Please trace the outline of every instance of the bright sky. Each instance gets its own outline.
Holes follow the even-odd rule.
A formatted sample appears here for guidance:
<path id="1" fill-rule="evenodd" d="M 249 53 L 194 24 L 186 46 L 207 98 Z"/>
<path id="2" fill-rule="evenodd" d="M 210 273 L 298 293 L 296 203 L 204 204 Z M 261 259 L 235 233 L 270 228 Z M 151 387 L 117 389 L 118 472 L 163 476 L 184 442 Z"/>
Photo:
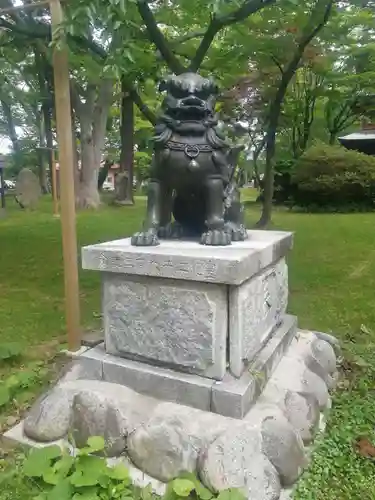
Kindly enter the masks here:
<path id="1" fill-rule="evenodd" d="M 10 152 L 10 148 L 11 144 L 10 140 L 8 138 L 1 136 L 0 137 L 0 154 L 6 154 Z"/>

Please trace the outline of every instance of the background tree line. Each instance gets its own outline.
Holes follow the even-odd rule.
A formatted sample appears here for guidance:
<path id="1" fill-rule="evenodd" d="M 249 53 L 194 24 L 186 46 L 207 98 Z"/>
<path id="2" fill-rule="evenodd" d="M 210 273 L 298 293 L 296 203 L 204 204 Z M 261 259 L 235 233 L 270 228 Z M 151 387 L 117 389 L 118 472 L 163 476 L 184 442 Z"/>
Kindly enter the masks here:
<path id="1" fill-rule="evenodd" d="M 111 162 L 119 161 L 124 185 L 116 194 L 122 202 L 133 202 L 133 175 L 140 181 L 146 179 L 150 162 L 152 130 L 160 100 L 156 83 L 169 72 L 199 71 L 203 74 L 212 74 L 219 81 L 222 91 L 218 107 L 229 130 L 245 144 L 249 158 L 242 158 L 243 179 L 263 173 L 264 203 L 259 225 L 264 227 L 270 220 L 274 186 L 275 162 L 297 160 L 316 139 L 335 145 L 338 136 L 357 124 L 360 117 L 354 106 L 357 95 L 371 93 L 375 51 L 372 43 L 375 5 L 373 1 L 295 0 L 153 0 L 72 0 L 64 3 L 65 23 L 59 29 L 67 33 L 71 73 L 72 121 L 76 154 L 76 200 L 79 207 L 97 207 L 100 203 L 99 187 Z M 8 137 L 12 145 L 12 166 L 14 173 L 27 165 L 37 170 L 42 188 L 46 193 L 51 165 L 51 150 L 56 142 L 50 16 L 47 8 L 0 14 L 0 135 Z M 0 8 L 12 7 L 12 0 L 0 0 Z"/>

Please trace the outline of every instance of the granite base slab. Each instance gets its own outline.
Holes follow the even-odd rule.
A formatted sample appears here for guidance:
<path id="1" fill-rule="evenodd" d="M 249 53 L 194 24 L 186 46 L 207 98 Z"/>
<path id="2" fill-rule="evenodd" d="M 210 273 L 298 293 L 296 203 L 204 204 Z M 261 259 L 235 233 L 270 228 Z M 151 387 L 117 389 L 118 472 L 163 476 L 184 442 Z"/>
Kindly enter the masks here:
<path id="1" fill-rule="evenodd" d="M 142 394 L 166 401 L 174 402 L 195 408 L 216 413 L 234 418 L 241 419 L 249 410 L 254 403 L 296 333 L 297 321 L 295 317 L 285 315 L 281 325 L 277 328 L 272 337 L 253 362 L 238 380 L 227 372 L 222 382 L 216 382 L 209 378 L 185 373 L 111 355 L 105 352 L 104 343 L 83 353 L 79 358 L 84 368 L 81 373 L 94 372 L 101 373 L 101 380 L 124 385 Z"/>
<path id="2" fill-rule="evenodd" d="M 236 242 L 227 247 L 213 247 L 200 245 L 198 241 L 176 240 L 162 240 L 160 245 L 156 247 L 132 247 L 130 238 L 100 243 L 82 248 L 82 269 L 141 276 L 231 285 L 240 285 L 257 274 L 263 269 L 286 256 L 293 245 L 293 234 L 289 232 L 277 231 L 249 230 L 247 240 L 243 242 Z"/>
<path id="3" fill-rule="evenodd" d="M 173 370 L 119 357 L 106 353 L 103 343 L 83 353 L 79 360 L 85 367 L 85 371 L 92 371 L 95 366 L 97 372 L 101 370 L 101 380 L 124 385 L 142 394 L 166 401 L 170 401 L 194 407 L 203 410 L 209 411 L 211 404 L 211 391 L 214 380 L 196 375 L 178 372 Z"/>

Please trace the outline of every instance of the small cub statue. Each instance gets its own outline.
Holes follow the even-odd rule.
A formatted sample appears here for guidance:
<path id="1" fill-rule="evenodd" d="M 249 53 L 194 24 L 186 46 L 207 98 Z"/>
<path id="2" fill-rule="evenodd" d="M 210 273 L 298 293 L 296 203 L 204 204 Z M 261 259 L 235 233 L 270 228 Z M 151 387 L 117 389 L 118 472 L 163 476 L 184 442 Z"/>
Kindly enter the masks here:
<path id="1" fill-rule="evenodd" d="M 234 180 L 234 173 L 239 152 L 242 148 L 232 148 L 218 129 L 218 120 L 215 114 L 215 106 L 218 88 L 212 79 L 203 77 L 195 73 L 185 73 L 177 76 L 172 76 L 162 82 L 158 90 L 167 92 L 162 105 L 161 114 L 155 127 L 154 150 L 148 192 L 147 215 L 143 230 L 135 234 L 131 241 L 133 246 L 155 246 L 159 244 L 159 238 L 175 239 L 198 237 L 202 245 L 221 246 L 229 245 L 234 241 L 243 241 L 248 237 L 243 221 L 243 209 L 240 199 L 240 194 Z"/>

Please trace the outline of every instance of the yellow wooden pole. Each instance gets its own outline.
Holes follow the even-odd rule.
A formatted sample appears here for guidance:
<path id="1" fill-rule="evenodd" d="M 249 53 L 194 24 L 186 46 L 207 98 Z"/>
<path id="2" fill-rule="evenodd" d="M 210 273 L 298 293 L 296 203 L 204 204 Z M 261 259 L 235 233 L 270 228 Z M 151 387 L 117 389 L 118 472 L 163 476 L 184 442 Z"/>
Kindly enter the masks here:
<path id="1" fill-rule="evenodd" d="M 79 290 L 77 245 L 74 182 L 74 163 L 72 133 L 68 54 L 66 45 L 54 44 L 53 57 L 54 79 L 57 135 L 59 150 L 59 164 L 60 198 L 62 233 L 65 287 L 66 315 L 66 324 L 68 339 L 68 347 L 71 352 L 79 349 L 81 345 Z M 60 0 L 50 0 L 51 20 L 53 39 L 56 35 L 57 29 L 63 21 L 63 15 Z"/>
<path id="2" fill-rule="evenodd" d="M 53 149 L 51 150 L 52 166 L 52 186 L 53 204 L 53 208 L 54 216 L 57 217 L 59 216 L 59 206 L 57 190 L 57 180 L 56 163 L 55 154 Z"/>

